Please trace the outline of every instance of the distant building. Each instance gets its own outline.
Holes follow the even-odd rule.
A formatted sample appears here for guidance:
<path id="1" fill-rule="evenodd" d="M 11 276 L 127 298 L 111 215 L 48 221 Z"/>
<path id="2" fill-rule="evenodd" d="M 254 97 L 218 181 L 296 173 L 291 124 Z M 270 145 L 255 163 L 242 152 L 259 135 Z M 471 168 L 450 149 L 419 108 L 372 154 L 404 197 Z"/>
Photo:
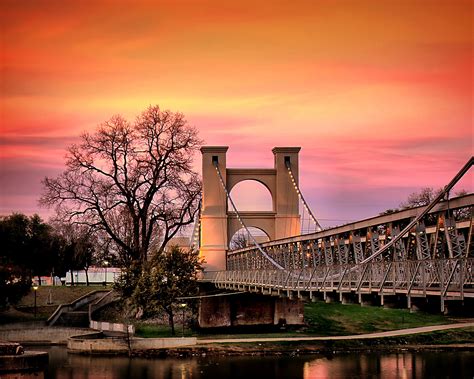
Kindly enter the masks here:
<path id="1" fill-rule="evenodd" d="M 104 280 L 108 284 L 114 283 L 119 277 L 121 273 L 120 268 L 112 267 L 89 267 L 88 274 L 89 284 L 94 285 L 99 285 L 104 283 Z M 86 285 L 86 274 L 84 270 L 73 270 L 73 276 L 74 284 L 82 285 Z M 67 285 L 71 285 L 71 272 L 67 272 L 65 277 L 61 278 L 61 281 Z"/>
<path id="2" fill-rule="evenodd" d="M 60 278 L 56 276 L 41 276 L 39 280 L 37 276 L 36 276 L 32 278 L 32 281 L 33 285 L 42 285 L 47 286 L 56 285 L 60 285 L 62 284 Z"/>

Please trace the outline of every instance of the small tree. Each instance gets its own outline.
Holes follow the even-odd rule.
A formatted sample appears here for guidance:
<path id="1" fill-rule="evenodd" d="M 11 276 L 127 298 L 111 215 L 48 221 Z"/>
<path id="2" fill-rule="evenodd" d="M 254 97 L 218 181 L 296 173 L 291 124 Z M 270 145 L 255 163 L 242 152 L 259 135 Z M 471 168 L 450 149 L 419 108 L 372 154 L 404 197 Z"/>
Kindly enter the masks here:
<path id="1" fill-rule="evenodd" d="M 143 316 L 148 317 L 156 315 L 164 311 L 167 315 L 172 334 L 175 335 L 174 318 L 175 307 L 178 297 L 191 296 L 197 293 L 198 288 L 197 281 L 197 274 L 202 268 L 202 262 L 199 257 L 199 252 L 194 250 L 184 250 L 174 246 L 168 251 L 159 252 L 155 253 L 151 260 L 143 264 L 139 273 L 136 267 L 131 267 L 124 275 L 130 276 L 120 282 L 119 287 L 124 294 L 132 292 L 131 299 L 135 305 L 143 310 Z M 131 287 L 126 284 L 130 281 L 135 283 Z"/>
<path id="2" fill-rule="evenodd" d="M 23 296 L 27 294 L 31 287 L 31 279 L 22 267 L 17 264 L 7 262 L 0 258 L 0 310 L 5 308 L 10 304 L 14 304 L 20 300 Z"/>

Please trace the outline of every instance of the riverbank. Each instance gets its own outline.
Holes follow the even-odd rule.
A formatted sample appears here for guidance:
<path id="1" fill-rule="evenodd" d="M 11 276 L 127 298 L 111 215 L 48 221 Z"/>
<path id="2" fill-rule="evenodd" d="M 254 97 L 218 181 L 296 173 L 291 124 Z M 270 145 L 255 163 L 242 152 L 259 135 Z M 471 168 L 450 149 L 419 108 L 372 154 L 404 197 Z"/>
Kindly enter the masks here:
<path id="1" fill-rule="evenodd" d="M 206 340 L 202 339 L 197 339 L 197 346 L 184 348 L 153 351 L 132 352 L 132 355 L 148 357 L 157 356 L 194 356 L 205 355 L 228 356 L 241 355 L 245 356 L 260 355 L 270 355 L 331 354 L 338 354 L 352 352 L 382 352 L 387 353 L 409 351 L 415 352 L 423 350 L 438 351 L 452 350 L 469 351 L 474 351 L 474 322 L 463 324 L 452 324 L 401 330 L 388 333 L 375 333 L 362 335 L 323 337 L 267 338 Z"/>
<path id="2" fill-rule="evenodd" d="M 319 336 L 273 337 L 267 335 L 259 337 L 245 338 L 222 338 L 218 339 L 200 338 L 188 338 L 158 339 L 133 337 L 129 340 L 126 336 L 109 338 L 97 332 L 96 336 L 86 337 L 92 330 L 85 329 L 45 327 L 24 329 L 20 335 L 17 328 L 10 331 L 10 338 L 4 338 L 4 330 L 0 331 L 0 338 L 21 342 L 24 346 L 64 344 L 68 341 L 68 345 L 73 340 L 89 339 L 86 344 L 68 350 L 79 354 L 95 355 L 126 355 L 146 357 L 219 355 L 283 355 L 306 354 L 333 354 L 354 351 L 371 351 L 390 352 L 428 350 L 474 350 L 474 322 L 405 329 L 394 331 L 345 336 Z M 173 344 L 165 344 L 162 340 L 170 340 Z M 77 338 L 66 338 L 73 335 L 80 336 Z M 111 344 L 115 348 L 108 348 Z M 45 339 L 46 334 L 50 340 Z M 20 337 L 24 340 L 19 341 Z"/>
<path id="3" fill-rule="evenodd" d="M 130 343 L 130 337 L 120 334 L 108 339 L 101 335 L 76 349 L 69 349 L 81 354 L 118 354 L 142 356 L 197 356 L 201 354 L 222 355 L 239 355 L 298 354 L 299 352 L 328 354 L 334 352 L 356 351 L 360 350 L 401 351 L 405 349 L 447 349 L 454 348 L 471 350 L 474 343 L 474 319 L 462 319 L 424 313 L 420 312 L 412 313 L 404 309 L 390 309 L 379 307 L 339 304 L 318 302 L 305 304 L 305 317 L 307 324 L 301 328 L 271 327 L 252 327 L 244 329 L 197 330 L 185 329 L 183 335 L 193 341 L 189 346 L 183 346 L 184 340 L 173 345 L 162 342 L 172 336 L 167 326 L 154 323 L 136 323 L 138 334 L 131 338 L 138 343 Z M 56 327 L 46 327 L 43 322 L 30 322 L 0 325 L 0 339 L 19 342 L 26 345 L 66 344 L 74 336 L 81 336 L 95 331 L 87 329 Z"/>
<path id="4" fill-rule="evenodd" d="M 218 357 L 223 356 L 285 356 L 318 355 L 327 356 L 352 353 L 396 353 L 409 352 L 432 351 L 474 351 L 474 343 L 468 344 L 442 345 L 389 345 L 381 343 L 379 345 L 365 344 L 357 346 L 335 346 L 331 344 L 327 345 L 325 343 L 318 345 L 299 344 L 298 346 L 291 347 L 279 345 L 268 345 L 255 347 L 229 346 L 209 347 L 211 346 L 199 346 L 190 348 L 168 349 L 134 351 L 129 354 L 133 357 L 153 358 L 158 357 L 197 357 L 214 356 Z"/>
<path id="5" fill-rule="evenodd" d="M 304 313 L 305 325 L 297 327 L 268 325 L 258 326 L 246 326 L 219 328 L 212 330 L 207 329 L 193 330 L 186 328 L 183 334 L 187 337 L 208 338 L 253 338 L 267 333 L 271 337 L 331 336 L 354 335 L 412 328 L 434 325 L 440 325 L 459 322 L 466 320 L 454 317 L 423 312 L 411 312 L 407 309 L 386 308 L 378 306 L 361 306 L 357 304 L 348 304 L 317 302 L 307 302 L 304 307 Z M 147 321 L 134 321 L 136 335 L 140 337 L 155 338 L 172 337 L 169 327 L 160 320 L 151 320 Z M 116 303 L 113 314 L 118 315 L 125 313 Z M 115 322 L 127 322 L 127 320 L 116 317 Z M 104 317 L 103 321 L 110 321 L 110 317 Z M 110 312 L 105 312 L 104 316 L 110 316 Z M 191 320 L 191 315 L 188 315 L 187 320 Z"/>

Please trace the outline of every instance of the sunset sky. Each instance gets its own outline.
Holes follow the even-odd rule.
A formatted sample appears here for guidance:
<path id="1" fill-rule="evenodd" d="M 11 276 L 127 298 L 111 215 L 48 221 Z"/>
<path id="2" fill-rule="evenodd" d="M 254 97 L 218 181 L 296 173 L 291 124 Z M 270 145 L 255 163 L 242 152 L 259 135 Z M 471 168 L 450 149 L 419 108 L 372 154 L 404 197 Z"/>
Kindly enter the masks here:
<path id="1" fill-rule="evenodd" d="M 183 112 L 190 124 L 196 127 L 207 145 L 229 145 L 228 165 L 232 167 L 272 167 L 273 161 L 272 148 L 276 146 L 300 146 L 300 186 L 314 212 L 327 225 L 368 217 L 397 206 L 412 192 L 424 187 L 441 187 L 449 181 L 473 153 L 473 1 L 454 0 L 292 1 L 79 1 L 5 0 L 0 2 L 1 57 L 0 104 L 0 215 L 13 212 L 38 213 L 45 218 L 51 213 L 37 205 L 43 176 L 54 176 L 63 170 L 65 149 L 82 131 L 91 130 L 118 112 L 131 120 L 150 104 L 158 104 L 163 109 Z M 471 173 L 458 187 L 473 191 L 473 177 Z M 200 171 L 200 156 L 196 156 L 196 167 Z"/>

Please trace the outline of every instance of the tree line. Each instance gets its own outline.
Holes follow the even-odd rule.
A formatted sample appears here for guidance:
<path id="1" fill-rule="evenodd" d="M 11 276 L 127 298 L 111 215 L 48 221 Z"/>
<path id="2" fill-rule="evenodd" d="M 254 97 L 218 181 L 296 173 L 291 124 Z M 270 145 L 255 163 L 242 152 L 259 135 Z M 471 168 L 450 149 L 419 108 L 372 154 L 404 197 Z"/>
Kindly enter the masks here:
<path id="1" fill-rule="evenodd" d="M 4 307 L 9 303 L 14 303 L 29 291 L 33 278 L 37 276 L 39 285 L 41 285 L 40 276 L 57 276 L 62 277 L 69 271 L 84 269 L 86 270 L 100 258 L 99 246 L 91 235 L 79 226 L 60 224 L 53 225 L 45 222 L 36 214 L 30 217 L 19 213 L 0 217 L 0 246 L 2 246 L 2 253 L 0 257 L 0 308 Z"/>

